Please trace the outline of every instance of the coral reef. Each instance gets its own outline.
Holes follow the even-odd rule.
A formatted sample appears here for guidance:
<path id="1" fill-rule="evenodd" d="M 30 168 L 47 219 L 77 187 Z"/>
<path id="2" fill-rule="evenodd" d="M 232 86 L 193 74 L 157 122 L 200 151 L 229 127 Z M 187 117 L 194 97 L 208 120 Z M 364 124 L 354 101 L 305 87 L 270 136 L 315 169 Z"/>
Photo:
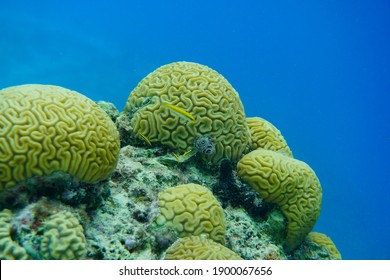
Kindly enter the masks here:
<path id="1" fill-rule="evenodd" d="M 187 237 L 181 238 L 174 243 L 166 252 L 165 259 L 168 260 L 242 260 L 242 258 L 238 255 L 229 249 L 225 247 L 219 243 L 213 241 L 213 240 L 198 236 L 189 236 Z"/>
<path id="2" fill-rule="evenodd" d="M 91 244 L 89 256 L 94 259 L 160 259 L 165 250 L 178 238 L 175 232 L 165 227 L 156 227 L 154 223 L 160 214 L 158 203 L 158 194 L 169 188 L 182 184 L 194 183 L 207 186 L 213 184 L 213 176 L 198 169 L 193 162 L 186 162 L 173 164 L 165 162 L 166 152 L 161 148 L 144 148 L 127 145 L 121 149 L 117 167 L 112 175 L 109 183 L 110 187 L 110 194 L 100 207 L 90 212 L 91 220 L 85 227 L 87 240 Z"/>
<path id="3" fill-rule="evenodd" d="M 271 250 L 273 255 L 277 255 L 279 259 L 287 259 L 281 242 L 277 241 L 281 236 L 285 237 L 285 222 L 281 223 L 277 222 L 278 228 L 272 232 L 272 235 L 270 235 L 269 227 L 275 227 L 273 219 L 260 219 L 257 217 L 251 217 L 243 208 L 233 208 L 229 207 L 225 209 L 226 231 L 226 246 L 238 254 L 244 259 L 249 260 L 261 260 L 270 258 L 268 254 Z M 277 209 L 272 212 L 276 212 L 283 216 Z"/>
<path id="4" fill-rule="evenodd" d="M 286 248 L 290 251 L 294 249 L 304 240 L 306 236 L 312 229 L 319 216 L 321 210 L 322 196 L 322 189 L 319 181 L 313 170 L 305 163 L 277 152 L 261 149 L 257 149 L 244 156 L 240 161 L 237 166 L 239 176 L 258 192 L 268 202 L 278 204 L 288 223 L 287 229 Z"/>
<path id="5" fill-rule="evenodd" d="M 326 235 L 322 233 L 314 232 L 310 232 L 307 236 L 302 244 L 293 253 L 294 259 L 309 260 L 316 260 L 320 259 L 325 260 L 341 260 L 342 258 L 340 253 L 335 245 L 331 239 Z"/>
<path id="6" fill-rule="evenodd" d="M 292 157 L 292 152 L 287 144 L 286 140 L 284 138 L 281 133 L 276 127 L 266 120 L 262 118 L 258 117 L 254 117 L 250 118 L 247 118 L 247 122 L 251 132 L 253 150 L 260 148 L 268 150 L 276 151 Z"/>
<path id="7" fill-rule="evenodd" d="M 6 88 L 0 91 L 0 150 L 2 155 L 0 159 L 0 191 L 10 188 L 32 177 L 49 175 L 57 171 L 61 171 L 75 177 L 82 182 L 94 183 L 107 178 L 115 168 L 119 149 L 119 135 L 114 124 L 108 117 L 104 111 L 88 98 L 76 92 L 61 87 L 33 84 Z"/>
<path id="8" fill-rule="evenodd" d="M 197 184 L 190 183 L 169 188 L 159 194 L 158 204 L 160 209 L 160 214 L 156 220 L 157 225 L 169 227 L 177 232 L 179 237 L 194 236 L 202 235 L 222 244 L 225 244 L 225 225 L 224 216 L 222 208 L 209 189 Z"/>
<path id="9" fill-rule="evenodd" d="M 0 212 L 0 260 L 25 260 L 30 258 L 25 249 L 15 241 L 12 238 L 12 225 L 9 223 L 12 219 L 12 213 L 10 209 L 6 209 Z"/>
<path id="10" fill-rule="evenodd" d="M 102 110 L 106 112 L 106 113 L 115 124 L 117 118 L 119 117 L 120 113 L 115 106 L 115 105 L 109 102 L 103 101 L 98 101 L 97 104 Z"/>
<path id="11" fill-rule="evenodd" d="M 322 188 L 316 174 L 307 164 L 292 157 L 292 152 L 278 129 L 262 118 L 246 118 L 238 93 L 221 74 L 203 65 L 186 62 L 177 62 L 160 67 L 141 81 L 128 98 L 124 111 L 119 113 L 113 104 L 103 101 L 95 103 L 78 93 L 57 86 L 29 85 L 8 88 L 0 91 L 0 211 L 0 259 L 81 259 L 100 260 L 217 259 L 272 260 L 289 259 L 341 259 L 341 255 L 331 240 L 324 234 L 310 233 L 321 211 Z"/>
<path id="12" fill-rule="evenodd" d="M 70 207 L 57 201 L 53 201 L 43 198 L 35 203 L 31 204 L 24 208 L 19 210 L 14 213 L 7 209 L 0 212 L 0 223 L 1 227 L 0 236 L 0 242 L 1 252 L 0 259 L 51 259 L 55 260 L 74 259 L 85 259 L 87 251 L 87 242 L 84 235 L 84 231 L 77 218 L 70 211 L 76 212 Z M 78 216 L 86 217 L 86 214 L 79 210 Z"/>
<path id="13" fill-rule="evenodd" d="M 212 191 L 214 195 L 218 197 L 221 202 L 223 207 L 225 208 L 229 205 L 233 207 L 241 207 L 245 209 L 248 213 L 254 217 L 264 217 L 268 211 L 269 211 L 274 207 L 270 204 L 263 203 L 263 200 L 259 194 L 251 188 L 244 184 L 240 183 L 234 174 L 233 165 L 229 159 L 224 159 L 220 164 L 218 181 L 212 186 Z"/>
<path id="14" fill-rule="evenodd" d="M 176 62 L 162 66 L 143 79 L 131 93 L 123 110 L 131 117 L 131 123 L 134 133 L 144 135 L 154 144 L 158 143 L 178 151 L 184 152 L 193 148 L 195 139 L 200 136 L 209 135 L 215 144 L 215 152 L 209 154 L 205 153 L 203 157 L 214 164 L 218 164 L 224 157 L 236 162 L 250 147 L 251 141 L 250 132 L 247 124 L 243 106 L 238 94 L 228 81 L 220 74 L 206 66 L 200 64 L 188 62 Z"/>
<path id="15" fill-rule="evenodd" d="M 41 253 L 44 259 L 55 260 L 66 260 L 85 259 L 87 251 L 86 248 L 87 245 L 83 229 L 78 220 L 72 213 L 65 211 L 51 215 L 44 223 L 44 228 L 43 237 L 41 243 Z"/>

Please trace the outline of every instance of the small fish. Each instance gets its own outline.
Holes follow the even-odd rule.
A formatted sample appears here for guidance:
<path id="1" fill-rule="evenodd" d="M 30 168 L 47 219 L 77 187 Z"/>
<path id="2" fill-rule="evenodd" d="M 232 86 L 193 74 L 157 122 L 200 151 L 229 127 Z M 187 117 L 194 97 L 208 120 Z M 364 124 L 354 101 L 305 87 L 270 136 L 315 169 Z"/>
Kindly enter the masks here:
<path id="1" fill-rule="evenodd" d="M 177 106 L 166 103 L 162 103 L 162 107 L 163 106 L 171 110 L 180 117 L 188 121 L 195 121 L 195 117 L 194 116 L 183 109 L 178 107 Z"/>
<path id="2" fill-rule="evenodd" d="M 151 142 L 145 135 L 140 132 L 138 132 L 139 135 L 151 146 L 152 146 Z"/>
<path id="3" fill-rule="evenodd" d="M 141 196 L 139 197 L 134 201 L 137 202 L 138 202 L 147 198 L 145 196 Z"/>
<path id="4" fill-rule="evenodd" d="M 185 152 L 181 155 L 179 155 L 175 153 L 171 153 L 176 159 L 178 163 L 181 163 L 186 161 L 186 156 L 190 154 L 192 151 L 191 149 Z"/>
<path id="5" fill-rule="evenodd" d="M 172 153 L 172 154 L 177 160 L 179 164 L 180 162 L 180 158 L 176 153 Z"/>
<path id="6" fill-rule="evenodd" d="M 191 149 L 189 150 L 185 152 L 184 152 L 182 156 L 185 158 L 186 156 L 187 155 L 193 151 Z"/>

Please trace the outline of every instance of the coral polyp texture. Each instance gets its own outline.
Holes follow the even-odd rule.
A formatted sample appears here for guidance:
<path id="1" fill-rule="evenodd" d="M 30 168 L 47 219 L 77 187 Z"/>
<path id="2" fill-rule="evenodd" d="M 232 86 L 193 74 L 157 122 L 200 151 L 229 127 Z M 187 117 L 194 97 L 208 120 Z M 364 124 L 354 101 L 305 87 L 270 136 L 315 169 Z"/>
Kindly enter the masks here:
<path id="1" fill-rule="evenodd" d="M 178 239 L 166 252 L 165 259 L 168 260 L 243 260 L 240 256 L 231 250 L 221 244 L 209 239 L 198 236 L 189 236 L 182 238 Z"/>
<path id="2" fill-rule="evenodd" d="M 307 235 L 312 229 L 318 218 L 321 210 L 322 196 L 322 189 L 319 181 L 314 171 L 305 163 L 277 152 L 261 149 L 257 149 L 244 156 L 238 163 L 237 168 L 239 177 L 257 191 L 268 202 L 277 204 L 287 220 L 286 249 L 290 251 L 300 245 Z"/>
<path id="3" fill-rule="evenodd" d="M 213 240 L 225 245 L 225 222 L 222 208 L 211 192 L 207 188 L 197 184 L 185 184 L 169 188 L 159 194 L 158 204 L 160 209 L 160 215 L 156 218 L 156 223 L 161 226 L 165 226 L 176 231 L 179 237 L 204 235 Z"/>
<path id="4" fill-rule="evenodd" d="M 324 247 L 327 251 L 329 255 L 329 259 L 337 260 L 341 260 L 341 255 L 339 251 L 331 239 L 331 238 L 326 235 L 322 233 L 316 232 L 310 232 L 306 238 L 305 242 L 312 243 Z"/>
<path id="5" fill-rule="evenodd" d="M 184 152 L 193 147 L 196 138 L 207 135 L 212 138 L 215 145 L 215 152 L 204 156 L 211 163 L 218 164 L 224 157 L 237 162 L 251 145 L 250 131 L 247 124 L 243 106 L 238 94 L 232 86 L 222 75 L 206 66 L 200 64 L 188 62 L 176 62 L 162 66 L 143 79 L 131 93 L 124 109 L 130 116 L 134 132 L 144 136 L 152 143 L 157 142 L 170 148 Z"/>
<path id="6" fill-rule="evenodd" d="M 31 258 L 27 253 L 25 249 L 15 241 L 11 237 L 12 226 L 10 222 L 12 219 L 12 213 L 10 209 L 5 209 L 0 212 L 0 260 L 26 260 Z"/>
<path id="7" fill-rule="evenodd" d="M 207 66 L 190 62 L 175 62 L 160 67 L 140 81 L 129 96 L 123 112 L 119 112 L 113 104 L 103 101 L 96 103 L 80 93 L 58 86 L 30 84 L 0 89 L 0 260 L 26 259 L 41 260 L 212 260 L 341 259 L 341 255 L 331 240 L 325 235 L 311 232 L 321 212 L 322 188 L 316 174 L 305 162 L 294 159 L 291 151 L 280 131 L 268 121 L 259 117 L 247 118 L 238 93 L 222 75 Z"/>
<path id="8" fill-rule="evenodd" d="M 247 118 L 247 122 L 251 132 L 252 141 L 253 149 L 262 148 L 268 150 L 276 151 L 292 157 L 292 153 L 286 141 L 279 130 L 272 124 L 266 120 L 262 118 L 258 117 L 253 117 L 251 118 Z"/>
<path id="9" fill-rule="evenodd" d="M 63 211 L 52 215 L 45 221 L 43 238 L 41 244 L 41 253 L 44 259 L 53 260 L 68 260 L 85 259 L 87 252 L 86 248 L 87 244 L 83 228 L 76 217 L 71 213 L 67 211 Z"/>
<path id="10" fill-rule="evenodd" d="M 119 151 L 119 135 L 114 124 L 104 111 L 92 101 L 80 93 L 56 86 L 33 84 L 24 85 L 6 88 L 0 91 L 0 190 L 11 187 L 22 181 L 34 176 L 48 175 L 59 170 L 69 174 L 84 182 L 93 183 L 108 177 L 115 167 Z"/>

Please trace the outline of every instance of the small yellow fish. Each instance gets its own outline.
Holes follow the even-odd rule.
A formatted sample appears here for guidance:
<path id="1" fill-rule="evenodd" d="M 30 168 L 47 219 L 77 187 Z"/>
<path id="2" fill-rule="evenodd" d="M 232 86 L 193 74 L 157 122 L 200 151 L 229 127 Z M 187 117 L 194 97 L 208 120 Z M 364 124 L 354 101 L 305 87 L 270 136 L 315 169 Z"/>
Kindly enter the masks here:
<path id="1" fill-rule="evenodd" d="M 175 153 L 172 152 L 171 154 L 175 157 L 178 163 L 180 163 L 185 162 L 186 158 L 187 155 L 191 153 L 192 150 L 191 149 L 185 152 L 181 155 L 179 155 Z"/>
<path id="2" fill-rule="evenodd" d="M 147 198 L 145 196 L 141 196 L 139 197 L 134 201 L 137 202 L 138 202 Z"/>
<path id="3" fill-rule="evenodd" d="M 145 135 L 140 132 L 138 132 L 139 136 L 140 135 L 151 147 L 152 145 L 150 141 Z"/>
<path id="4" fill-rule="evenodd" d="M 195 121 L 195 117 L 194 116 L 183 109 L 178 107 L 177 106 L 166 103 L 162 103 L 162 107 L 163 106 L 171 110 L 180 117 L 188 121 Z"/>
<path id="5" fill-rule="evenodd" d="M 180 158 L 176 153 L 172 153 L 172 154 L 177 160 L 179 164 L 180 162 Z"/>
<path id="6" fill-rule="evenodd" d="M 191 149 L 189 150 L 185 152 L 184 152 L 182 156 L 184 157 L 189 154 L 192 150 Z"/>

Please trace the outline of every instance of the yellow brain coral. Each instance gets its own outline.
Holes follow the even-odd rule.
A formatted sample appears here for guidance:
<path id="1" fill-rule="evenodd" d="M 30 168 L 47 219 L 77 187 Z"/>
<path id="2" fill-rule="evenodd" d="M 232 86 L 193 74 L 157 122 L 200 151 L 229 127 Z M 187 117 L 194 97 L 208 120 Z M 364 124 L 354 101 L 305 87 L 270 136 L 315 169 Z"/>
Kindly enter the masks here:
<path id="1" fill-rule="evenodd" d="M 114 124 L 109 118 L 104 111 L 88 98 L 76 92 L 57 86 L 32 84 L 6 88 L 0 91 L 0 189 L 9 188 L 20 182 L 33 176 L 47 175 L 57 171 L 62 171 L 76 177 L 81 181 L 93 183 L 106 178 L 115 167 L 119 151 L 119 135 Z"/>
<path id="2" fill-rule="evenodd" d="M 156 223 L 161 226 L 163 225 L 173 229 L 178 233 L 179 237 L 184 237 L 194 235 L 205 235 L 221 244 L 225 244 L 225 224 L 223 211 L 221 206 L 211 192 L 206 188 L 200 185 L 194 184 L 186 184 L 170 188 L 160 193 L 158 203 L 161 213 L 157 218 Z"/>
<path id="3" fill-rule="evenodd" d="M 165 259 L 168 260 L 243 260 L 240 256 L 234 252 L 220 244 L 206 238 L 202 238 L 198 236 L 188 236 L 190 237 L 185 237 L 178 240 L 166 251 Z"/>
<path id="4" fill-rule="evenodd" d="M 143 79 L 131 93 L 124 109 L 132 118 L 131 122 L 135 132 L 148 138 L 152 143 L 157 142 L 178 150 L 186 151 L 194 146 L 197 138 L 203 136 L 209 136 L 214 142 L 212 151 L 208 157 L 212 163 L 218 164 L 224 157 L 237 162 L 250 146 L 250 133 L 241 101 L 238 94 L 228 81 L 220 74 L 206 66 L 195 63 L 185 62 L 176 62 L 162 66 Z"/>
<path id="5" fill-rule="evenodd" d="M 50 216 L 46 222 L 45 220 L 43 238 L 41 244 L 41 251 L 43 258 L 51 260 L 68 260 L 85 259 L 87 252 L 86 248 L 87 244 L 83 229 L 78 220 L 74 215 L 67 211 L 63 211 Z"/>
<path id="6" fill-rule="evenodd" d="M 254 149 L 261 148 L 268 150 L 276 151 L 292 157 L 292 153 L 280 131 L 273 125 L 269 122 L 259 117 L 254 117 L 252 118 L 247 118 L 247 122 L 251 132 L 252 144 Z"/>
<path id="7" fill-rule="evenodd" d="M 11 226 L 10 222 L 12 219 L 12 213 L 9 209 L 5 209 L 0 212 L 0 260 L 26 260 L 31 258 L 27 253 L 25 249 L 12 239 Z"/>
<path id="8" fill-rule="evenodd" d="M 239 176 L 263 197 L 265 201 L 278 204 L 287 221 L 287 226 L 286 249 L 291 250 L 298 246 L 312 229 L 320 213 L 322 200 L 322 189 L 319 181 L 313 170 L 304 162 L 283 155 L 273 151 L 258 149 L 244 156 L 238 163 L 237 168 Z"/>
<path id="9" fill-rule="evenodd" d="M 310 232 L 306 238 L 306 241 L 311 242 L 324 247 L 329 253 L 330 259 L 337 260 L 341 260 L 341 255 L 339 251 L 331 239 L 326 235 L 321 233 L 315 232 Z"/>

